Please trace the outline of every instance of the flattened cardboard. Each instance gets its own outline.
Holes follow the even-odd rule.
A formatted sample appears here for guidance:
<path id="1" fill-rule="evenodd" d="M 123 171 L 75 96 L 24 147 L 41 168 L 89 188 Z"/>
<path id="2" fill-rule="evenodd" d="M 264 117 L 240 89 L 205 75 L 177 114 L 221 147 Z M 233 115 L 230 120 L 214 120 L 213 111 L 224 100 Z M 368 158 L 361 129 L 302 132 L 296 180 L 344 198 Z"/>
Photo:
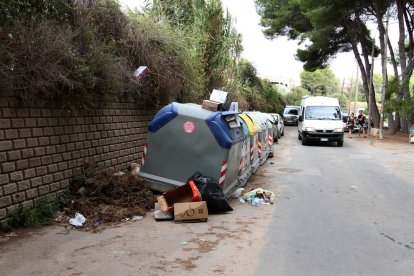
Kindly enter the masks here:
<path id="1" fill-rule="evenodd" d="M 202 107 L 204 109 L 212 111 L 220 111 L 222 107 L 222 105 L 221 103 L 209 100 L 203 100 Z"/>
<path id="2" fill-rule="evenodd" d="M 208 220 L 208 211 L 207 206 L 205 201 L 200 201 L 202 202 L 197 202 L 175 203 L 174 206 L 174 218 L 175 222 L 204 222 Z"/>

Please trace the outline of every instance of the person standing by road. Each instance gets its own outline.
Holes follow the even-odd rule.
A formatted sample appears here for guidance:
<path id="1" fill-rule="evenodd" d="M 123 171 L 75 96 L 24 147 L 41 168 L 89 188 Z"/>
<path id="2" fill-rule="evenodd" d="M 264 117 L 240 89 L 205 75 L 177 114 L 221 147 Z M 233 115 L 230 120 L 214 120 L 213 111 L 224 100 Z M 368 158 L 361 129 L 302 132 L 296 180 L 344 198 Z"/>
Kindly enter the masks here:
<path id="1" fill-rule="evenodd" d="M 348 118 L 347 122 L 349 133 L 349 138 L 352 138 L 352 133 L 354 128 L 356 124 L 356 121 L 354 112 L 352 112 L 350 116 Z"/>
<path id="2" fill-rule="evenodd" d="M 362 110 L 359 110 L 359 114 L 357 118 L 357 123 L 359 127 L 359 138 L 361 134 L 361 130 L 363 132 L 364 138 L 366 138 L 367 128 L 367 123 L 366 116 L 364 115 Z"/>

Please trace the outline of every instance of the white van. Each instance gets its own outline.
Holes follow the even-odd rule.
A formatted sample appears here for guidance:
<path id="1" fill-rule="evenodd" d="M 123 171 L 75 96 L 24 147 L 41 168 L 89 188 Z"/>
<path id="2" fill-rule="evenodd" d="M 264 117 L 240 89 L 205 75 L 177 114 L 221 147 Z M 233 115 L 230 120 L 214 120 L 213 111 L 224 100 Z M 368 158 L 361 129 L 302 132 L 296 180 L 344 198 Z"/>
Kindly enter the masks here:
<path id="1" fill-rule="evenodd" d="M 341 112 L 338 99 L 334 98 L 317 96 L 316 97 L 310 96 L 304 96 L 302 100 L 299 113 L 298 132 L 298 139 L 302 140 L 302 144 L 306 145 L 308 141 L 331 142 L 336 142 L 339 147 L 343 146 L 343 142 L 344 132 Z"/>

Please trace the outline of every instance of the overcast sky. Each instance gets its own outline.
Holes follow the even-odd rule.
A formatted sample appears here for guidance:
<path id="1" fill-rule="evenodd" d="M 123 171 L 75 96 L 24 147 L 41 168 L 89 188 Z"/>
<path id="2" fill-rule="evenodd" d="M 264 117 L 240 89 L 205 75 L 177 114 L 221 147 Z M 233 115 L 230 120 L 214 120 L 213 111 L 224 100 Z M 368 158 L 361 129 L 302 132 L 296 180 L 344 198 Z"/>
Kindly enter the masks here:
<path id="1" fill-rule="evenodd" d="M 303 68 L 303 64 L 295 59 L 294 55 L 299 44 L 295 41 L 290 41 L 285 38 L 281 37 L 274 40 L 269 40 L 264 37 L 261 26 L 259 25 L 260 17 L 256 12 L 254 0 L 222 0 L 223 6 L 229 10 L 235 20 L 235 24 L 237 29 L 242 36 L 244 49 L 242 56 L 246 58 L 253 63 L 256 67 L 260 76 L 271 80 L 288 82 L 289 80 L 295 84 L 299 85 L 299 75 Z M 352 53 L 344 53 L 339 55 L 329 63 L 336 76 L 341 80 L 349 78 L 353 75 L 355 76 L 357 69 L 355 59 Z M 122 5 L 132 7 L 139 6 L 145 0 L 120 0 Z M 392 42 L 398 40 L 396 32 L 391 31 L 390 37 Z M 376 72 L 380 72 L 380 64 L 377 60 L 374 67 Z M 396 24 L 390 24 L 395 30 Z"/>

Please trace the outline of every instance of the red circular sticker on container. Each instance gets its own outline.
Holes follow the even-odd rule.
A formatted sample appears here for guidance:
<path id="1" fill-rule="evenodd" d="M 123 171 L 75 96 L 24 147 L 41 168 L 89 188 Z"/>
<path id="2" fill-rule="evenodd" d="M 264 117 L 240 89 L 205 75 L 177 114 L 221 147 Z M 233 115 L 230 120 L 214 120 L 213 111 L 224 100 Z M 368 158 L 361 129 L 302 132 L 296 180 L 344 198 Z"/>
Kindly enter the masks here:
<path id="1" fill-rule="evenodd" d="M 183 127 L 182 125 L 184 132 L 189 133 L 193 133 L 195 131 L 196 127 L 194 122 L 192 121 L 186 121 L 185 123 L 184 121 Z"/>

